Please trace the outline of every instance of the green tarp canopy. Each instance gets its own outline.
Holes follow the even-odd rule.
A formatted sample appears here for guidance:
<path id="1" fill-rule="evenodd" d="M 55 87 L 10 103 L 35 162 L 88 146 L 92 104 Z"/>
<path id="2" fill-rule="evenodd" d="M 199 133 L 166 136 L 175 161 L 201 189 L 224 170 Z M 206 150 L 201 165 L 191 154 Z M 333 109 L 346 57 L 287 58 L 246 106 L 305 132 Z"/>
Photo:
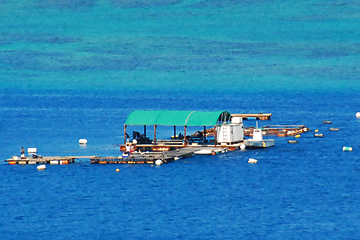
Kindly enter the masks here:
<path id="1" fill-rule="evenodd" d="M 231 114 L 226 111 L 207 112 L 195 111 L 133 111 L 128 117 L 124 125 L 153 125 L 176 126 L 213 126 L 227 122 L 231 121 Z"/>

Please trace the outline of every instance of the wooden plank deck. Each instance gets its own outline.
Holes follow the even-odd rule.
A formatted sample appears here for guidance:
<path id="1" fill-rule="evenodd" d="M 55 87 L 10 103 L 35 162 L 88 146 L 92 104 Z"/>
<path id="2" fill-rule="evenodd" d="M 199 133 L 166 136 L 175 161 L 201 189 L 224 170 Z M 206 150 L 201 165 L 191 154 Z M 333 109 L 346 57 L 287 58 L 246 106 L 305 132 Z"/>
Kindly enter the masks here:
<path id="1" fill-rule="evenodd" d="M 234 117 L 241 117 L 246 120 L 250 119 L 263 120 L 269 120 L 271 118 L 272 114 L 270 113 L 262 113 L 254 114 L 251 113 L 247 114 L 231 114 L 233 118 Z"/>
<path id="2" fill-rule="evenodd" d="M 29 164 L 62 164 L 60 165 L 66 164 L 73 163 L 78 159 L 89 159 L 96 156 L 40 156 L 36 158 L 30 157 L 19 158 L 21 157 L 6 159 L 5 161 L 12 165 L 18 164 L 22 165 Z"/>
<path id="3" fill-rule="evenodd" d="M 19 164 L 19 165 L 32 164 L 65 164 L 74 163 L 78 159 L 89 159 L 90 163 L 105 164 L 155 164 L 155 160 L 160 160 L 164 163 L 167 163 L 194 156 L 196 151 L 203 150 L 216 153 L 216 154 L 222 152 L 223 149 L 230 150 L 234 150 L 238 148 L 238 144 L 236 145 L 221 146 L 205 145 L 197 145 L 179 148 L 174 150 L 159 152 L 133 152 L 130 156 L 126 157 L 118 156 L 120 157 L 110 156 L 105 157 L 93 156 L 43 156 L 36 158 L 29 157 L 21 158 L 20 157 L 8 159 L 4 161 L 12 165 Z"/>
<path id="4" fill-rule="evenodd" d="M 188 147 L 180 148 L 175 150 L 160 152 L 136 152 L 132 153 L 129 157 L 95 157 L 90 159 L 91 163 L 104 164 L 154 164 L 156 160 L 160 160 L 164 163 L 167 163 L 179 160 L 179 159 L 188 158 L 194 156 L 196 151 L 203 150 L 205 149 L 217 153 L 221 152 L 225 148 L 217 147 L 211 146 L 213 147 L 203 146 L 197 146 L 195 147 Z"/>

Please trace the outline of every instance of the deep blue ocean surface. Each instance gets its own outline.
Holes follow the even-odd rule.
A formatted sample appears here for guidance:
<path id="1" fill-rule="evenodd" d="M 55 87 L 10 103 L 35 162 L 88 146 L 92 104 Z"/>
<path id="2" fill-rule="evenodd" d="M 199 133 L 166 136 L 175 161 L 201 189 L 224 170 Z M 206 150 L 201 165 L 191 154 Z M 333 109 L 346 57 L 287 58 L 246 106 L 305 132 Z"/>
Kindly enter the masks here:
<path id="1" fill-rule="evenodd" d="M 354 116 L 360 109 L 360 3 L 354 0 L 312 0 L 306 1 L 260 0 L 224 1 L 214 0 L 166 0 L 139 1 L 117 0 L 0 0 L 0 239 L 360 239 L 360 142 L 359 138 L 360 120 Z M 132 110 L 187 110 L 210 111 L 226 110 L 232 113 L 273 113 L 271 121 L 259 121 L 260 126 L 272 124 L 304 124 L 312 130 L 298 138 L 299 144 L 287 144 L 290 138 L 275 138 L 276 146 L 268 149 L 236 151 L 214 156 L 198 156 L 159 166 L 143 165 L 91 165 L 87 159 L 68 165 L 49 165 L 45 171 L 37 171 L 36 165 L 12 166 L 2 161 L 20 153 L 20 148 L 36 147 L 41 156 L 91 155 L 116 156 L 120 154 L 117 145 L 123 142 L 123 124 Z M 158 136 L 171 136 L 172 128 L 158 127 Z M 313 137 L 315 128 L 325 135 L 323 139 Z M 82 138 L 89 140 L 87 146 L 80 146 L 77 141 Z M 353 152 L 342 152 L 343 145 L 353 147 Z M 249 157 L 258 159 L 258 164 L 247 164 Z M 245 121 L 245 126 L 255 126 L 255 121 Z M 336 132 L 329 131 L 330 127 L 341 128 Z M 323 124 L 324 120 L 332 120 L 332 125 Z"/>

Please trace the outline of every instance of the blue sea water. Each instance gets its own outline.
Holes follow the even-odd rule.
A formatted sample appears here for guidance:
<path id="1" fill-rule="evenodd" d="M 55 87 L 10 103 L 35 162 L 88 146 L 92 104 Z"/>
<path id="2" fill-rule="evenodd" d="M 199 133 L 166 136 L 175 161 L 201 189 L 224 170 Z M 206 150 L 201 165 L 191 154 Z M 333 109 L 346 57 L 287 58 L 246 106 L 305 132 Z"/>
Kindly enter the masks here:
<path id="1" fill-rule="evenodd" d="M 118 144 L 123 142 L 123 125 L 128 115 L 134 110 L 188 110 L 211 111 L 226 110 L 232 113 L 274 113 L 270 121 L 259 121 L 260 126 L 272 124 L 304 124 L 313 131 L 302 134 L 298 144 L 287 144 L 288 138 L 275 138 L 276 146 L 268 149 L 236 151 L 214 156 L 198 156 L 159 166 L 143 165 L 92 165 L 85 159 L 69 165 L 49 165 L 45 171 L 38 172 L 34 165 L 14 166 L 0 162 L 0 235 L 2 239 L 360 239 L 360 193 L 359 136 L 360 120 L 355 118 L 355 113 L 360 111 L 360 30 L 360 4 L 353 0 L 266 1 L 164 0 L 140 1 L 116 0 L 48 0 L 14 1 L 0 0 L 0 161 L 19 154 L 21 147 L 36 147 L 42 156 L 96 155 L 105 156 L 119 155 Z M 172 128 L 158 127 L 158 134 L 164 138 L 172 133 Z M 315 128 L 325 134 L 324 138 L 313 138 Z M 88 138 L 88 146 L 78 146 L 79 138 Z M 342 152 L 342 146 L 353 146 L 353 152 Z M 259 159 L 256 165 L 246 163 L 250 157 Z M 341 128 L 337 133 L 329 131 L 330 126 Z M 246 121 L 245 126 L 255 126 L 255 121 Z M 332 125 L 323 124 L 323 120 L 332 120 Z"/>

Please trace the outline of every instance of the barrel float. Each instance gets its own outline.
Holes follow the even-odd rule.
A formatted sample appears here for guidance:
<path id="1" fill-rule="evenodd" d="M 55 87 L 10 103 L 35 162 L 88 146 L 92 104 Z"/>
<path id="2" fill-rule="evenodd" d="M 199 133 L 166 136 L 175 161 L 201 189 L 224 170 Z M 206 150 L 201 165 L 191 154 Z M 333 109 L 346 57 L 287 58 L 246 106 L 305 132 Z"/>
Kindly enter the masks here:
<path id="1" fill-rule="evenodd" d="M 356 114 L 356 118 L 360 119 L 360 112 L 357 112 Z"/>
<path id="2" fill-rule="evenodd" d="M 59 164 L 59 161 L 57 160 L 54 160 L 50 161 L 51 166 L 52 165 L 56 165 Z"/>
<path id="3" fill-rule="evenodd" d="M 313 137 L 324 137 L 324 134 L 319 133 L 317 133 L 313 135 L 315 136 Z"/>
<path id="4" fill-rule="evenodd" d="M 353 150 L 353 148 L 351 147 L 344 146 L 343 149 L 344 152 L 349 152 Z"/>
<path id="5" fill-rule="evenodd" d="M 46 169 L 46 165 L 40 165 L 36 167 L 38 168 L 36 169 L 41 170 L 45 170 Z"/>
<path id="6" fill-rule="evenodd" d="M 69 160 L 61 160 L 60 163 L 60 165 L 64 165 L 69 164 Z"/>
<path id="7" fill-rule="evenodd" d="M 328 130 L 333 131 L 339 131 L 341 129 L 337 128 L 331 128 Z"/>
<path id="8" fill-rule="evenodd" d="M 298 134 L 299 135 L 295 135 L 295 138 L 300 138 L 302 136 Z"/>
<path id="9" fill-rule="evenodd" d="M 27 162 L 25 161 L 19 161 L 18 164 L 23 165 L 27 164 Z"/>
<path id="10" fill-rule="evenodd" d="M 83 144 L 83 145 L 87 144 L 87 139 L 80 139 L 79 142 L 79 144 Z"/>
<path id="11" fill-rule="evenodd" d="M 332 124 L 332 121 L 326 120 L 327 121 L 323 121 L 323 124 Z"/>
<path id="12" fill-rule="evenodd" d="M 296 140 L 289 140 L 288 143 L 295 144 L 293 143 L 298 143 L 298 141 Z"/>
<path id="13" fill-rule="evenodd" d="M 8 161 L 8 164 L 13 165 L 17 164 L 17 162 L 15 161 Z"/>
<path id="14" fill-rule="evenodd" d="M 257 163 L 257 160 L 252 158 L 249 158 L 248 163 L 253 164 Z"/>
<path id="15" fill-rule="evenodd" d="M 162 160 L 156 160 L 155 163 L 156 165 L 160 165 L 164 163 L 163 162 Z"/>

